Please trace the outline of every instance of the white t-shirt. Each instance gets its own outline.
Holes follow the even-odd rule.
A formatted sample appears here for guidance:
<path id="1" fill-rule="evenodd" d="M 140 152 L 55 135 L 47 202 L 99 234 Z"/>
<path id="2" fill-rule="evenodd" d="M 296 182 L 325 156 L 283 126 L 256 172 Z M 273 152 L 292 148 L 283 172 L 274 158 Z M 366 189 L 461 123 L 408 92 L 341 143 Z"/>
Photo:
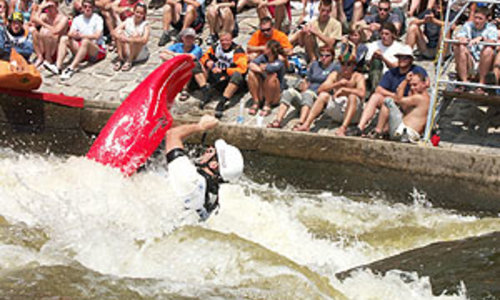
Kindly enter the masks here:
<path id="1" fill-rule="evenodd" d="M 399 52 L 403 46 L 403 44 L 399 42 L 394 41 L 392 45 L 388 47 L 384 45 L 383 45 L 381 40 L 378 40 L 367 44 L 368 52 L 367 50 L 366 60 L 369 61 L 371 60 L 374 53 L 378 50 L 380 50 L 383 56 L 392 63 L 397 63 L 397 59 L 394 55 Z M 388 69 L 388 67 L 384 64 L 383 72 L 385 73 Z"/>
<path id="2" fill-rule="evenodd" d="M 71 26 L 70 30 L 79 32 L 85 35 L 91 35 L 101 31 L 101 36 L 95 41 L 99 45 L 103 45 L 104 41 L 103 40 L 103 18 L 94 12 L 90 18 L 85 18 L 84 14 L 81 14 L 74 19 Z"/>
<path id="3" fill-rule="evenodd" d="M 204 210 L 206 186 L 206 181 L 204 177 L 198 173 L 194 165 L 187 156 L 182 156 L 176 158 L 168 164 L 169 182 L 176 194 L 183 202 L 186 209 L 199 210 Z"/>
<path id="4" fill-rule="evenodd" d="M 135 35 L 142 36 L 144 35 L 146 26 L 150 23 L 146 20 L 142 22 L 138 25 L 135 24 L 134 20 L 134 16 L 131 16 L 124 21 L 125 25 L 124 26 L 124 34 L 128 37 Z M 147 47 L 147 45 L 144 45 L 137 57 L 135 61 L 141 61 L 147 59 L 149 56 L 149 51 Z"/>

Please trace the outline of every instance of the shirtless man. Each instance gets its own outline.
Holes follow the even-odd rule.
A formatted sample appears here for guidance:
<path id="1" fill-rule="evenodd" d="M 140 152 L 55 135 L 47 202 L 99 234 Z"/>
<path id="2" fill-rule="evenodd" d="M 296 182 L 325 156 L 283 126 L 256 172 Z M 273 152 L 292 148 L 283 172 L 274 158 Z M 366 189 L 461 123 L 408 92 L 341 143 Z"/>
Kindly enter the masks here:
<path id="1" fill-rule="evenodd" d="M 427 91 L 426 77 L 420 73 L 415 73 L 409 72 L 404 80 L 400 84 L 397 89 L 396 97 L 392 98 L 386 98 L 383 105 L 380 110 L 376 131 L 380 132 L 388 130 L 391 138 L 403 141 L 406 137 L 410 142 L 418 142 L 425 128 L 430 100 L 430 96 Z M 404 93 L 409 83 L 410 89 L 409 95 L 405 98 Z M 401 111 L 395 104 L 396 102 L 401 107 Z"/>
<path id="2" fill-rule="evenodd" d="M 58 0 L 47 0 L 41 4 L 39 11 L 31 17 L 32 22 L 42 27 L 37 31 L 33 31 L 34 48 L 37 58 L 35 65 L 37 67 L 41 65 L 45 61 L 51 64 L 55 62 L 59 40 L 61 36 L 65 34 L 68 28 L 68 18 L 58 10 Z"/>
<path id="3" fill-rule="evenodd" d="M 356 65 L 356 58 L 353 52 L 348 52 L 339 56 L 339 60 L 342 65 L 340 72 L 334 72 L 330 74 L 325 82 L 321 84 L 318 90 L 318 98 L 314 103 L 306 120 L 302 125 L 296 128 L 297 131 L 309 131 L 312 123 L 323 110 L 326 107 L 325 111 L 334 121 L 342 124 L 336 131 L 336 135 L 345 136 L 347 127 L 352 123 L 357 123 L 360 118 L 362 110 L 362 104 L 366 94 L 365 80 L 363 74 L 355 71 Z"/>

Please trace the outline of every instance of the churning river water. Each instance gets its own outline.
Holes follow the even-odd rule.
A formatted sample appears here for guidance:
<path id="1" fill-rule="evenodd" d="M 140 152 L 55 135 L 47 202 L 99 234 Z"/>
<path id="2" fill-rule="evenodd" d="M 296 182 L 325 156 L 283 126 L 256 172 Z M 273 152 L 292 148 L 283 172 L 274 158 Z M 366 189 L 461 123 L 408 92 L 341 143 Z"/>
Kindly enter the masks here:
<path id="1" fill-rule="evenodd" d="M 433 295 L 429 278 L 396 270 L 378 276 L 369 270 L 356 271 L 342 281 L 336 279 L 335 273 L 435 242 L 460 239 L 500 230 L 500 218 L 471 216 L 431 206 L 418 190 L 408 191 L 412 198 L 409 204 L 390 203 L 375 196 L 351 197 L 323 190 L 308 191 L 289 185 L 277 188 L 274 184 L 259 183 L 246 176 L 238 184 L 224 185 L 221 191 L 221 206 L 219 212 L 201 224 L 194 213 L 184 210 L 169 184 L 168 173 L 160 162 L 129 178 L 125 178 L 118 172 L 81 157 L 61 157 L 49 155 L 19 154 L 3 148 L 0 152 L 0 299 L 55 299 L 60 296 L 69 299 L 406 299 L 467 299 L 467 286 L 463 285 L 454 293 Z"/>

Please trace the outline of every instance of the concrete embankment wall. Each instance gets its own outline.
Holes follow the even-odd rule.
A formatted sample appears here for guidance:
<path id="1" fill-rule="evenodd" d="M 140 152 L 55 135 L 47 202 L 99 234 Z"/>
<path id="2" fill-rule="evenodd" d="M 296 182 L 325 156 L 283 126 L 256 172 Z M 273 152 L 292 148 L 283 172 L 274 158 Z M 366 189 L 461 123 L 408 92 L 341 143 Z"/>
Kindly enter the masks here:
<path id="1" fill-rule="evenodd" d="M 414 175 L 435 177 L 437 182 L 442 178 L 463 180 L 480 185 L 500 195 L 500 157 L 492 155 L 398 143 L 357 138 L 345 138 L 315 133 L 299 133 L 288 131 L 235 125 L 223 123 L 207 135 L 209 142 L 221 137 L 243 150 L 251 150 L 278 156 L 335 163 L 354 163 L 369 167 L 384 168 L 403 172 Z M 68 107 L 43 101 L 0 95 L 0 117 L 1 141 L 3 146 L 11 146 L 17 149 L 44 152 L 48 150 L 58 153 L 83 154 L 89 149 L 92 139 L 106 123 L 117 106 L 98 102 L 87 101 L 83 109 Z M 195 121 L 196 119 L 176 116 L 176 124 Z M 190 140 L 195 143 L 200 141 L 200 135 Z"/>

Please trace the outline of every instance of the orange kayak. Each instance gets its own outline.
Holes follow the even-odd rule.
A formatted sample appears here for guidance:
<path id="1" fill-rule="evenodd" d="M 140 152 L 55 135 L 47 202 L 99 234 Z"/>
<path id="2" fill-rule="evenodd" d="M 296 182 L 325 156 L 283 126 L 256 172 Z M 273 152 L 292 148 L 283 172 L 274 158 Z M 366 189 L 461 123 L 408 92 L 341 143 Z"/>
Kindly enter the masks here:
<path id="1" fill-rule="evenodd" d="M 42 83 L 42 79 L 39 71 L 32 65 L 27 63 L 25 59 L 13 49 L 11 51 L 10 61 L 0 61 L 0 87 L 9 89 L 26 91 L 38 89 Z"/>

